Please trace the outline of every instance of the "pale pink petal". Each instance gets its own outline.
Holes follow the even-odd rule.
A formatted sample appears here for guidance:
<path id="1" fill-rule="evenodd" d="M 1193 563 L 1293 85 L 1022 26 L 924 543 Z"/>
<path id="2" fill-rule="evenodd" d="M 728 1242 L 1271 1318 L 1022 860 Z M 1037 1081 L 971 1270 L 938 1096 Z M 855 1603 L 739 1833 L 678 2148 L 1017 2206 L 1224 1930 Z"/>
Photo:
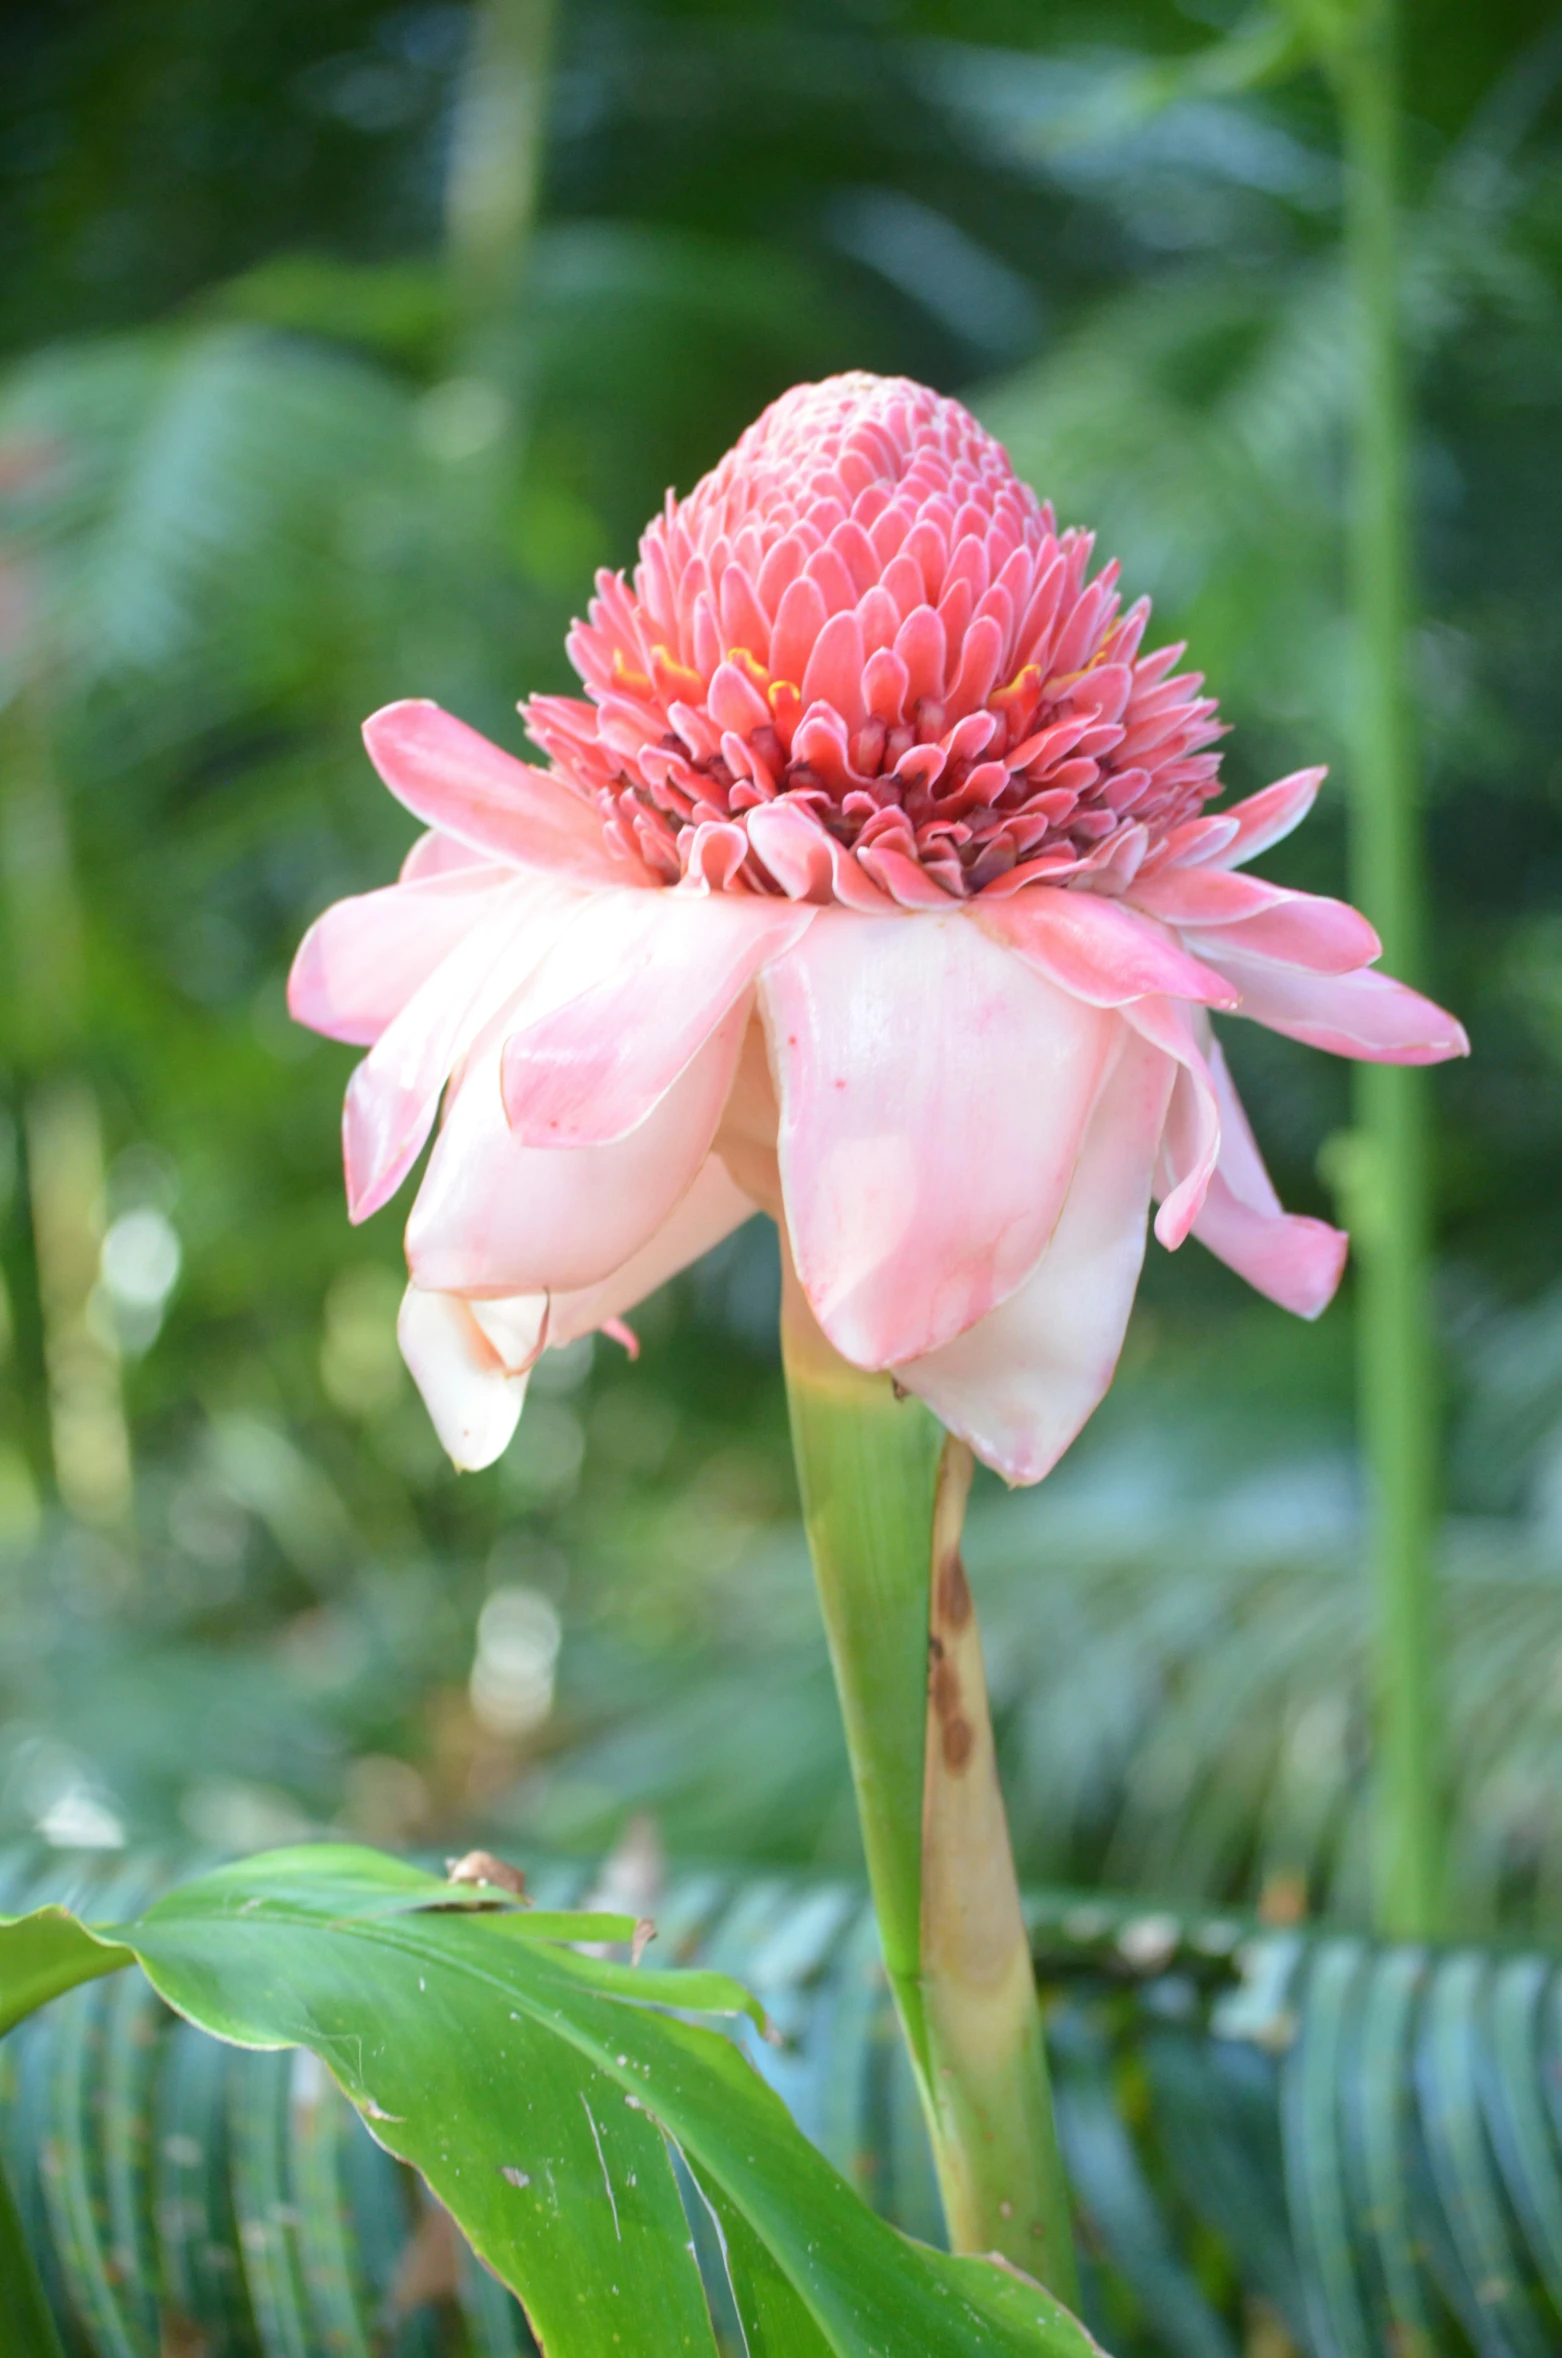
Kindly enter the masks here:
<path id="1" fill-rule="evenodd" d="M 506 1297 L 469 1297 L 471 1313 L 508 1376 L 527 1373 L 539 1357 L 547 1339 L 546 1295 L 540 1294 L 519 1294 Z"/>
<path id="2" fill-rule="evenodd" d="M 1148 865 L 1159 868 L 1171 865 L 1198 865 L 1210 863 L 1240 836 L 1240 825 L 1233 817 L 1194 817 L 1173 827 L 1155 848 Z"/>
<path id="3" fill-rule="evenodd" d="M 1291 774 L 1217 816 L 1237 822 L 1237 833 L 1211 855 L 1224 868 L 1234 868 L 1257 856 L 1288 836 L 1307 815 L 1327 774 L 1327 767 L 1315 767 Z"/>
<path id="4" fill-rule="evenodd" d="M 1136 880 L 1131 895 L 1135 904 L 1201 943 L 1217 936 L 1250 953 L 1306 967 L 1318 973 L 1343 974 L 1372 963 L 1381 955 L 1381 942 L 1366 918 L 1346 903 L 1277 886 L 1250 876 L 1213 867 L 1167 868 Z"/>
<path id="5" fill-rule="evenodd" d="M 1203 954 L 1235 983 L 1242 996 L 1241 1013 L 1280 1033 L 1343 1056 L 1388 1063 L 1431 1064 L 1469 1053 L 1468 1037 L 1456 1019 L 1410 988 L 1372 970 L 1327 977 L 1245 953 L 1206 937 Z"/>
<path id="6" fill-rule="evenodd" d="M 343 1117 L 344 1156 L 350 1217 L 361 1222 L 384 1204 L 400 1184 L 429 1134 L 446 1077 L 498 1008 L 511 999 L 581 905 L 580 896 L 546 878 L 517 876 L 481 921 L 411 997 L 351 1077 Z"/>
<path id="7" fill-rule="evenodd" d="M 747 817 L 750 846 L 789 899 L 823 904 L 832 897 L 832 882 L 840 847 L 833 845 L 816 816 L 796 802 L 782 800 L 757 806 Z"/>
<path id="8" fill-rule="evenodd" d="M 601 1282 L 581 1290 L 550 1295 L 540 1292 L 484 1300 L 409 1287 L 398 1322 L 400 1346 L 445 1448 L 459 1468 L 471 1470 L 490 1464 L 503 1452 L 514 1432 L 524 1399 L 528 1372 L 545 1346 L 558 1347 L 610 1324 L 754 1215 L 754 1206 L 712 1156 L 658 1232 Z"/>
<path id="9" fill-rule="evenodd" d="M 1266 909 L 1214 931 L 1187 924 L 1180 928 L 1185 945 L 1201 957 L 1213 948 L 1217 953 L 1229 949 L 1329 976 L 1346 975 L 1374 962 L 1381 954 L 1381 941 L 1366 920 L 1347 903 L 1297 892 L 1287 894 Z"/>
<path id="10" fill-rule="evenodd" d="M 853 854 L 830 835 L 815 815 L 800 803 L 785 799 L 755 808 L 748 817 L 750 846 L 790 899 L 817 902 L 836 901 L 863 914 L 887 911 L 894 905 L 889 896 L 870 878 Z"/>
<path id="11" fill-rule="evenodd" d="M 473 1057 L 453 1097 L 407 1225 L 407 1253 L 414 1281 L 427 1290 L 501 1295 L 573 1289 L 598 1283 L 643 1247 L 671 1214 L 707 1158 L 732 1080 L 748 1011 L 742 1006 L 730 1010 L 639 1126 L 607 1145 L 535 1147 L 524 1142 L 506 1121 L 500 1086 L 500 1032 L 496 1029 Z"/>
<path id="12" fill-rule="evenodd" d="M 616 1320 L 756 1214 L 753 1202 L 735 1185 L 719 1158 L 712 1156 L 658 1233 L 597 1286 L 554 1295 L 549 1305 L 548 1344 L 562 1345 Z"/>
<path id="13" fill-rule="evenodd" d="M 1285 1213 L 1267 1172 L 1218 1043 L 1212 1042 L 1207 1053 L 1222 1125 L 1219 1161 L 1192 1233 L 1230 1267 L 1283 1308 L 1307 1318 L 1316 1318 L 1336 1293 L 1349 1243 L 1346 1234 L 1316 1219 Z"/>
<path id="14" fill-rule="evenodd" d="M 1130 1031 L 1092 1110 L 1068 1195 L 1049 1244 L 1031 1274 L 1010 1298 L 937 1353 L 896 1369 L 897 1379 L 924 1400 L 942 1422 L 1011 1483 L 1035 1483 L 1048 1473 L 1104 1396 L 1114 1372 L 1144 1258 L 1152 1175 L 1176 1065 Z"/>
<path id="15" fill-rule="evenodd" d="M 1063 1203 L 1079 1140 L 1114 1030 L 1113 1017 L 1053 988 L 986 937 L 965 914 L 868 919 L 829 909 L 761 979 L 760 996 L 780 1104 L 779 1159 L 793 1258 L 815 1314 L 836 1348 L 859 1365 L 883 1367 L 919 1357 L 951 1340 L 1013 1291 L 1038 1258 Z"/>
<path id="16" fill-rule="evenodd" d="M 730 1010 L 745 997 L 762 966 L 801 937 L 817 914 L 811 907 L 746 893 L 710 894 L 688 891 L 657 894 L 600 894 L 587 903 L 542 964 L 513 1014 L 503 1062 L 504 1099 L 518 1140 L 540 1149 L 605 1143 L 630 1132 L 653 1108 Z"/>
<path id="17" fill-rule="evenodd" d="M 1220 1145 L 1220 1111 L 1206 1057 L 1213 1041 L 1207 1016 L 1172 999 L 1147 997 L 1125 1005 L 1123 1015 L 1142 1036 L 1179 1064 L 1163 1135 L 1156 1190 L 1161 1200 L 1155 1223 L 1156 1237 L 1169 1250 L 1183 1243 L 1202 1207 L 1216 1166 Z"/>
<path id="18" fill-rule="evenodd" d="M 893 840 L 889 838 L 859 846 L 854 853 L 856 865 L 873 879 L 898 906 L 911 911 L 940 911 L 948 908 L 952 900 L 959 898 Z"/>
<path id="19" fill-rule="evenodd" d="M 1229 1007 L 1236 1005 L 1237 993 L 1224 978 L 1185 953 L 1154 924 L 1139 919 L 1128 905 L 1087 893 L 1042 886 L 990 903 L 983 896 L 974 904 L 978 924 L 1056 986 L 1098 1006 L 1119 1006 L 1153 992 Z"/>
<path id="20" fill-rule="evenodd" d="M 441 1443 L 459 1470 L 477 1470 L 494 1462 L 505 1450 L 518 1423 L 526 1391 L 526 1373 L 511 1373 L 463 1298 L 424 1292 L 412 1284 L 405 1294 L 397 1324 L 401 1352 L 422 1396 Z"/>
<path id="21" fill-rule="evenodd" d="M 416 838 L 405 856 L 399 874 L 401 883 L 412 883 L 462 870 L 472 870 L 499 866 L 485 855 L 452 837 L 431 829 Z"/>
<path id="22" fill-rule="evenodd" d="M 394 795 L 419 819 L 479 853 L 527 869 L 542 869 L 578 884 L 631 886 L 653 882 L 642 863 L 609 851 L 598 812 L 554 775 L 518 760 L 428 700 L 399 701 L 380 710 L 364 724 L 364 740 L 378 773 Z"/>
<path id="23" fill-rule="evenodd" d="M 292 1019 L 332 1038 L 369 1047 L 413 995 L 492 908 L 494 894 L 515 886 L 515 871 L 487 864 L 361 895 L 335 903 L 310 927 L 293 961 L 286 991 Z"/>

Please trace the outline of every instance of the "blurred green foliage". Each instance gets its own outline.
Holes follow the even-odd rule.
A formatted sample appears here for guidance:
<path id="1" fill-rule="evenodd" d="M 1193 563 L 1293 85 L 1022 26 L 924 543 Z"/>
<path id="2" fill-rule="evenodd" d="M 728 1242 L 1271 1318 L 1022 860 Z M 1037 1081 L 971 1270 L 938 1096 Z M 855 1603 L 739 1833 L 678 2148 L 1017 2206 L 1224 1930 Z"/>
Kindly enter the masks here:
<path id="1" fill-rule="evenodd" d="M 1290 19 L 1202 0 L 1100 6 L 577 0 L 555 28 L 536 228 L 478 351 L 445 209 L 476 13 L 466 6 L 107 0 L 65 13 L 34 0 L 0 27 L 0 770 L 9 962 L 0 1021 L 0 1829 L 249 1846 L 329 1823 L 384 1841 L 444 1841 L 471 1824 L 591 1844 L 646 1805 L 672 1845 L 765 1859 L 850 1858 L 855 1840 L 794 1513 L 774 1331 L 775 1247 L 756 1226 L 644 1309 L 637 1367 L 606 1343 L 548 1361 L 510 1454 L 488 1474 L 451 1474 L 395 1357 L 399 1215 L 347 1228 L 335 1152 L 349 1054 L 289 1026 L 282 991 L 292 947 L 320 906 L 391 875 L 412 830 L 357 748 L 358 721 L 394 695 L 430 694 L 518 749 L 517 697 L 569 682 L 562 637 L 598 563 L 624 564 L 667 483 L 686 487 L 788 382 L 849 364 L 906 371 L 968 394 L 1067 520 L 1092 521 L 1224 698 L 1237 789 L 1341 748 L 1350 651 L 1341 618 L 1342 316 L 1333 117 L 1316 77 L 1282 78 Z M 1541 5 L 1423 0 L 1408 51 L 1423 622 L 1419 666 L 1436 894 L 1434 990 L 1469 1020 L 1475 1056 L 1437 1080 L 1461 1728 L 1460 1890 L 1481 1918 L 1556 1918 L 1557 1869 L 1535 1823 L 1554 1739 L 1553 1593 L 1562 1563 L 1562 607 L 1557 429 L 1562 420 L 1562 37 Z M 1314 1331 L 1255 1301 L 1198 1250 L 1152 1258 L 1117 1392 L 1049 1496 L 992 1513 L 980 1544 L 1023 1866 L 1225 1894 L 1292 1880 L 1357 1901 L 1363 1608 L 1355 1577 L 1348 1298 Z M 134 1448 L 134 1509 L 60 1510 L 34 1190 L 59 1079 L 86 1084 L 103 1135 L 102 1266 L 76 1341 L 122 1390 Z M 1347 1076 L 1325 1059 L 1237 1024 L 1230 1049 L 1286 1199 L 1323 1212 L 1346 1149 Z M 1337 790 L 1272 864 L 1292 882 L 1340 888 L 1343 801 Z"/>

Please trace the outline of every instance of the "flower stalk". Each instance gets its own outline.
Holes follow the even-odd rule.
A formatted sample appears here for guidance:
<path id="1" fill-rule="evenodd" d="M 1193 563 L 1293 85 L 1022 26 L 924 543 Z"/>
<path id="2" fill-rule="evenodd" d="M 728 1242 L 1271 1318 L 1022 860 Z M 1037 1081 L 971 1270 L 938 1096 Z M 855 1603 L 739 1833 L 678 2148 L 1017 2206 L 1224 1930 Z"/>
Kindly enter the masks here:
<path id="1" fill-rule="evenodd" d="M 513 398 L 523 356 L 519 312 L 538 201 L 545 130 L 548 77 L 555 26 L 555 0 L 487 0 L 473 17 L 471 40 L 457 108 L 445 196 L 447 262 L 454 296 L 457 333 L 453 360 L 472 377 Z"/>
<path id="2" fill-rule="evenodd" d="M 49 1440 L 59 1498 L 70 1515 L 123 1535 L 133 1518 L 133 1459 L 122 1391 L 120 1353 L 111 1330 L 91 1314 L 102 1240 L 104 1177 L 103 1125 L 98 1095 L 80 1069 L 89 998 L 84 919 L 71 841 L 66 792 L 54 756 L 48 671 L 41 651 L 35 651 L 35 670 L 0 719 L 0 912 L 10 952 L 4 1040 L 22 1081 L 27 1179 L 48 1405 Z"/>
<path id="3" fill-rule="evenodd" d="M 1429 1291 L 1430 1129 L 1427 1076 L 1414 1066 L 1366 1065 L 1356 1075 L 1358 1135 L 1348 1210 L 1358 1249 L 1360 1413 L 1374 1493 L 1373 1561 L 1378 1598 L 1376 1912 L 1383 1933 L 1401 1938 L 1428 1937 L 1439 1929 L 1442 1893 L 1442 1813 L 1437 1731 L 1434 1541 L 1436 1418 Z M 1422 963 L 1426 893 L 1418 807 L 1417 751 L 1408 691 L 1411 568 L 1407 462 L 1409 428 L 1399 325 L 1398 97 L 1394 0 L 1358 0 L 1337 61 L 1346 164 L 1346 238 L 1354 311 L 1356 398 L 1349 555 L 1358 660 L 1351 849 L 1355 897 L 1379 930 L 1393 972 L 1417 980 Z"/>
<path id="4" fill-rule="evenodd" d="M 803 1507 L 842 1712 L 882 1950 L 922 2101 L 953 2249 L 1001 2254 L 1073 2307 L 1078 2296 L 1067 2196 L 1054 2128 L 1041 2020 L 997 1773 L 976 1616 L 959 1549 L 972 1457 L 886 1375 L 864 1374 L 833 1351 L 788 1269 L 783 1310 L 783 1352 Z"/>

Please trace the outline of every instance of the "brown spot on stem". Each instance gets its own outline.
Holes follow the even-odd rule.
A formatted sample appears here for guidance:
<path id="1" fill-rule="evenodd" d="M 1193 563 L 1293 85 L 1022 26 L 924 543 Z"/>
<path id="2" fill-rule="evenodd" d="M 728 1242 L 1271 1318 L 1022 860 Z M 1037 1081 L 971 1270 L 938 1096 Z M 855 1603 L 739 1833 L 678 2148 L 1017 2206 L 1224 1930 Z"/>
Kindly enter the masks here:
<path id="1" fill-rule="evenodd" d="M 943 1722 L 958 1714 L 961 1700 L 960 1680 L 956 1667 L 944 1654 L 940 1646 L 931 1660 L 929 1674 L 929 1699 L 936 1716 Z"/>
<path id="2" fill-rule="evenodd" d="M 961 1684 L 956 1664 L 946 1655 L 940 1642 L 935 1635 L 930 1641 L 929 1701 L 940 1728 L 940 1747 L 946 1768 L 953 1774 L 959 1775 L 969 1763 L 974 1746 L 974 1733 L 971 1723 L 963 1714 Z"/>
<path id="3" fill-rule="evenodd" d="M 973 1603 L 962 1559 L 957 1547 L 946 1553 L 939 1567 L 936 1596 L 937 1617 L 946 1628 L 957 1632 L 966 1627 L 972 1619 Z"/>

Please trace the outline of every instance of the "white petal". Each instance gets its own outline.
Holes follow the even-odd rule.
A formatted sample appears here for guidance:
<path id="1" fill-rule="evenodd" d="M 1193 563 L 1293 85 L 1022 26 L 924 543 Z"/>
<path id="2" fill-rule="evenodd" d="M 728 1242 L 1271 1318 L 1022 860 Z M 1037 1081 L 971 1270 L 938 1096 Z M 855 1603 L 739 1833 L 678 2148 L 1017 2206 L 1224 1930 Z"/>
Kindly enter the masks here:
<path id="1" fill-rule="evenodd" d="M 502 1454 L 516 1429 L 525 1397 L 527 1374 L 512 1372 L 474 1314 L 473 1306 L 459 1296 L 427 1292 L 409 1285 L 398 1317 L 398 1338 L 404 1358 L 424 1400 L 442 1445 L 459 1470 L 476 1470 L 490 1465 Z M 492 1316 L 495 1305 L 484 1305 Z"/>

